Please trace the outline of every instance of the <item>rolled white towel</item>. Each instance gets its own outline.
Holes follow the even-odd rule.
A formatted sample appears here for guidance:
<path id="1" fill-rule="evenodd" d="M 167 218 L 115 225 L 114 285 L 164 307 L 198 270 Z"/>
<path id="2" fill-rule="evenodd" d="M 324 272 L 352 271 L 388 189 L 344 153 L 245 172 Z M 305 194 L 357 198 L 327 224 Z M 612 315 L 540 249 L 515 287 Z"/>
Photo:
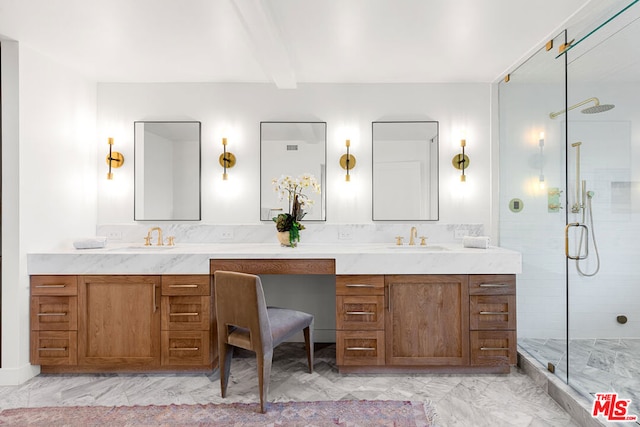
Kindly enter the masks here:
<path id="1" fill-rule="evenodd" d="M 92 237 L 79 239 L 74 241 L 73 244 L 76 249 L 85 249 L 104 248 L 107 243 L 107 238 L 104 236 L 98 236 L 96 237 Z"/>
<path id="2" fill-rule="evenodd" d="M 490 238 L 487 236 L 463 236 L 463 247 L 468 248 L 476 248 L 487 249 L 489 246 Z"/>

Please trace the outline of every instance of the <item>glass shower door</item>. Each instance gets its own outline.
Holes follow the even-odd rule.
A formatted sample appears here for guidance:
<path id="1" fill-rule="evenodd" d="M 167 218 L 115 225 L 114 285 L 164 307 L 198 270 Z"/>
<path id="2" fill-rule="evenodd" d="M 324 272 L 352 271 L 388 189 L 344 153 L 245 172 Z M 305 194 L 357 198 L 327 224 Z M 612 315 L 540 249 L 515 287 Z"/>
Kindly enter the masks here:
<path id="1" fill-rule="evenodd" d="M 566 122 L 563 117 L 556 119 L 550 118 L 550 112 L 565 109 L 565 57 L 557 58 L 558 47 L 566 42 L 563 32 L 537 52 L 499 85 L 500 125 L 500 170 L 499 229 L 501 246 L 519 251 L 522 255 L 523 271 L 517 276 L 518 345 L 565 381 L 567 377 L 567 317 L 566 266 L 563 235 L 566 219 L 564 204 L 566 193 L 566 167 L 565 154 Z"/>
<path id="2" fill-rule="evenodd" d="M 640 103 L 640 4 L 633 4 L 624 13 L 589 36 L 567 52 L 568 109 L 567 144 L 568 224 L 573 224 L 568 231 L 568 292 L 569 384 L 592 401 L 596 399 L 595 393 L 617 393 L 619 399 L 632 399 L 628 413 L 640 416 L 640 233 Z"/>

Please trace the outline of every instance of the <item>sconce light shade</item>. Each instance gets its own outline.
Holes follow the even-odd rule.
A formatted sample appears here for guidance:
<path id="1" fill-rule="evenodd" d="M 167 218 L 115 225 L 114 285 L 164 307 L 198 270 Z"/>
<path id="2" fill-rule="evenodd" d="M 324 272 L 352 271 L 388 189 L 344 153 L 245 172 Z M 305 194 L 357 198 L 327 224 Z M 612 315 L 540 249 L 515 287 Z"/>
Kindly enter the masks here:
<path id="1" fill-rule="evenodd" d="M 223 169 L 223 180 L 228 180 L 228 176 L 227 169 L 235 166 L 236 162 L 236 158 L 234 154 L 226 150 L 227 144 L 227 138 L 222 138 L 223 152 L 219 158 L 219 162 Z"/>
<path id="2" fill-rule="evenodd" d="M 118 168 L 122 166 L 124 162 L 124 156 L 119 152 L 111 150 L 114 143 L 114 138 L 110 137 L 108 139 L 109 149 L 109 153 L 107 157 L 106 156 L 106 161 L 109 167 L 107 175 L 107 180 L 112 180 L 113 178 L 112 168 Z"/>
<path id="3" fill-rule="evenodd" d="M 461 153 L 455 155 L 452 160 L 452 164 L 456 169 L 461 170 L 460 182 L 466 182 L 465 168 L 466 169 L 469 167 L 470 161 L 469 157 L 465 153 L 466 139 L 462 139 L 460 144 L 462 149 Z"/>
<path id="4" fill-rule="evenodd" d="M 345 143 L 346 147 L 346 154 L 341 155 L 339 162 L 341 167 L 346 170 L 345 181 L 350 182 L 350 170 L 354 169 L 356 162 L 356 158 L 350 154 L 350 141 L 348 138 Z"/>

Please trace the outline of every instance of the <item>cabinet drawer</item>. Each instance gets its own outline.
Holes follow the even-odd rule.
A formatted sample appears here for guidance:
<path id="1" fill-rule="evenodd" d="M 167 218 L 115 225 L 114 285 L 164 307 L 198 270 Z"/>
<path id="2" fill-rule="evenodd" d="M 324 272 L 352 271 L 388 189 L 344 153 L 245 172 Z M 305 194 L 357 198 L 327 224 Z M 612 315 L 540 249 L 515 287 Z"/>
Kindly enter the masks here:
<path id="1" fill-rule="evenodd" d="M 31 299 L 31 306 L 30 310 L 31 316 L 31 330 L 38 331 L 60 331 L 77 330 L 77 296 L 33 296 Z"/>
<path id="2" fill-rule="evenodd" d="M 336 296 L 336 326 L 338 330 L 346 329 L 355 330 L 384 330 L 384 297 L 379 295 L 365 296 L 350 296 Z"/>
<path id="3" fill-rule="evenodd" d="M 30 363 L 36 365 L 68 365 L 70 366 L 77 365 L 77 331 L 31 331 L 30 344 Z"/>
<path id="4" fill-rule="evenodd" d="M 210 296 L 162 296 L 161 330 L 210 330 L 211 311 Z"/>
<path id="5" fill-rule="evenodd" d="M 384 331 L 336 331 L 336 353 L 337 365 L 342 366 L 351 366 L 358 365 L 362 366 L 385 365 L 385 352 Z"/>
<path id="6" fill-rule="evenodd" d="M 487 329 L 491 330 L 498 329 L 516 329 L 516 318 L 515 311 L 516 299 L 515 295 L 496 295 L 492 296 L 472 295 L 470 298 L 470 330 L 483 329 Z"/>
<path id="7" fill-rule="evenodd" d="M 161 365 L 183 365 L 192 366 L 196 365 L 205 366 L 211 364 L 210 331 L 162 331 L 161 338 Z"/>
<path id="8" fill-rule="evenodd" d="M 77 276 L 31 276 L 30 281 L 31 295 L 77 295 Z"/>
<path id="9" fill-rule="evenodd" d="M 501 295 L 516 294 L 516 279 L 515 275 L 469 275 L 469 295 Z"/>
<path id="10" fill-rule="evenodd" d="M 472 365 L 490 366 L 507 365 L 515 365 L 517 357 L 516 350 L 516 331 L 470 331 L 471 361 Z"/>
<path id="11" fill-rule="evenodd" d="M 207 275 L 163 275 L 161 280 L 162 284 L 162 295 L 211 295 L 211 276 Z"/>
<path id="12" fill-rule="evenodd" d="M 336 277 L 336 295 L 384 295 L 384 276 L 380 275 L 340 275 Z"/>

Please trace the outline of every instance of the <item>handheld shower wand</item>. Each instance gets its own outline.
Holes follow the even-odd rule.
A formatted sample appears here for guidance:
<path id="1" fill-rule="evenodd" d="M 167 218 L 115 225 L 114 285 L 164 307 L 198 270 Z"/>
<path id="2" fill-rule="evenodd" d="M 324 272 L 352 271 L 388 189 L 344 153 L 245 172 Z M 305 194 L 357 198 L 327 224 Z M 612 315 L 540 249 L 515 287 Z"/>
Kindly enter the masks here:
<path id="1" fill-rule="evenodd" d="M 576 142 L 571 144 L 572 148 L 576 148 L 576 197 L 571 209 L 572 213 L 579 213 L 581 208 L 583 207 L 583 197 L 581 197 L 580 172 L 580 146 L 583 142 Z M 583 193 L 585 184 L 586 185 L 583 181 Z"/>

